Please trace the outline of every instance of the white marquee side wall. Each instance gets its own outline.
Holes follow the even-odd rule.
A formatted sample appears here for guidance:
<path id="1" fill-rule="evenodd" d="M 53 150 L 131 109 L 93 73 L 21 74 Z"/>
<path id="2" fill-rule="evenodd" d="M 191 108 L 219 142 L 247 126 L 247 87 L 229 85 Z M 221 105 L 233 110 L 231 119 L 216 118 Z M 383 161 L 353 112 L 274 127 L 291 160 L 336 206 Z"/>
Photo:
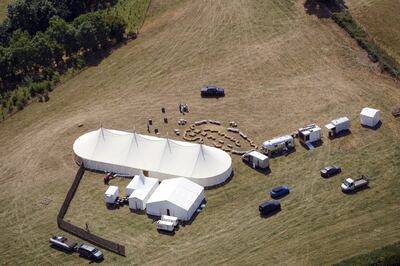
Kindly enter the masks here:
<path id="1" fill-rule="evenodd" d="M 184 177 L 204 187 L 208 187 L 217 185 L 222 183 L 226 181 L 230 176 L 232 172 L 232 167 L 228 167 L 230 168 L 226 171 L 216 176 L 208 178 L 198 178 L 190 177 L 179 175 L 171 175 L 154 171 L 149 171 L 149 176 L 162 180 L 180 177 Z M 133 176 L 136 175 L 140 175 L 146 169 L 136 169 L 129 167 L 112 164 L 90 160 L 80 158 L 84 164 L 85 168 L 92 170 L 104 172 L 111 172 L 120 174 Z"/>
<path id="2" fill-rule="evenodd" d="M 198 207 L 199 207 L 205 197 L 204 194 L 204 190 L 196 199 L 191 206 L 188 211 L 187 211 L 180 207 L 168 201 L 164 201 L 148 203 L 146 207 L 147 207 L 147 213 L 150 215 L 159 216 L 163 215 L 167 215 L 167 209 L 169 209 L 170 211 L 169 215 L 177 217 L 180 220 L 185 221 L 189 221 Z"/>

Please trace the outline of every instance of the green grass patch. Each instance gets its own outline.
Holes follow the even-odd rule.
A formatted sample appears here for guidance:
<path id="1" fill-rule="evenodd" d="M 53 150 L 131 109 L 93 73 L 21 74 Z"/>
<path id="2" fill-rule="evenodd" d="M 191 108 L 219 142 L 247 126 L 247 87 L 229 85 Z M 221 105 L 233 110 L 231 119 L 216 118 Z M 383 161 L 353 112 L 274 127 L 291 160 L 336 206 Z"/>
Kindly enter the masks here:
<path id="1" fill-rule="evenodd" d="M 7 14 L 7 9 L 9 2 L 8 0 L 1 0 L 0 3 L 0 22 L 1 22 L 6 18 Z"/>
<path id="2" fill-rule="evenodd" d="M 334 13 L 332 17 L 335 22 L 349 33 L 351 37 L 355 39 L 360 46 L 367 51 L 369 55 L 373 60 L 377 60 L 381 65 L 383 70 L 389 73 L 392 77 L 399 78 L 400 76 L 400 68 L 394 59 L 390 56 L 382 49 L 373 42 L 369 37 L 367 33 L 361 28 L 348 11 Z"/>
<path id="3" fill-rule="evenodd" d="M 343 261 L 334 265 L 338 266 L 357 265 L 397 265 L 400 261 L 400 242 L 380 248 L 365 254 L 359 255 Z"/>
<path id="4" fill-rule="evenodd" d="M 106 11 L 119 17 L 122 17 L 125 21 L 127 25 L 127 32 L 137 32 L 141 26 L 145 16 L 146 16 L 146 12 L 150 3 L 150 0 L 119 0 L 117 4 Z"/>

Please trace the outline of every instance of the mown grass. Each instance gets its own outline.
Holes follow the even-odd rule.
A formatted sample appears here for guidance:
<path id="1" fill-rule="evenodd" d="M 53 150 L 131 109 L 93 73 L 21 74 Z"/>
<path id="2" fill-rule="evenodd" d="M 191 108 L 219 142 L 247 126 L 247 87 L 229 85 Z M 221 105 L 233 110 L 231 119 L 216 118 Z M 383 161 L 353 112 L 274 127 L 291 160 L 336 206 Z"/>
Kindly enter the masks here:
<path id="1" fill-rule="evenodd" d="M 334 13 L 332 17 L 336 23 L 337 23 L 347 31 L 357 42 L 361 47 L 367 51 L 369 55 L 379 61 L 382 66 L 383 70 L 388 72 L 392 77 L 398 78 L 400 74 L 400 69 L 399 65 L 395 60 L 395 59 L 389 56 L 386 51 L 382 49 L 373 42 L 365 30 L 359 26 L 357 22 L 353 18 L 351 14 L 347 10 L 342 12 Z"/>
<path id="2" fill-rule="evenodd" d="M 7 14 L 7 9 L 9 1 L 10 0 L 1 0 L 0 3 L 0 23 L 6 18 Z"/>
<path id="3" fill-rule="evenodd" d="M 378 266 L 389 265 L 398 265 L 400 262 L 400 242 L 398 242 L 393 244 L 377 249 L 368 253 L 357 256 L 343 261 L 334 265 L 338 266 L 362 265 L 374 265 Z"/>
<path id="4" fill-rule="evenodd" d="M 164 137 L 175 138 L 173 131 L 179 118 L 184 118 L 191 122 L 203 119 L 219 120 L 226 123 L 233 120 L 258 144 L 277 135 L 290 133 L 307 124 L 316 123 L 322 127 L 332 119 L 346 114 L 352 121 L 352 134 L 335 140 L 324 139 L 323 145 L 310 152 L 298 145 L 295 153 L 271 159 L 271 173 L 265 176 L 243 164 L 238 156 L 233 156 L 234 178 L 226 185 L 206 192 L 207 205 L 191 225 L 180 228 L 174 236 L 159 234 L 147 216 L 129 212 L 127 207 L 111 211 L 105 208 L 103 194 L 106 190 L 101 175 L 86 173 L 65 218 L 84 228 L 87 221 L 92 232 L 126 246 L 126 259 L 105 251 L 105 263 L 113 265 L 133 264 L 156 265 L 160 264 L 193 265 L 327 265 L 398 241 L 400 234 L 398 203 L 400 199 L 400 145 L 399 141 L 400 123 L 389 112 L 400 100 L 400 91 L 396 82 L 384 75 L 368 59 L 365 52 L 331 20 L 320 20 L 305 14 L 303 4 L 297 1 L 261 0 L 200 1 L 184 0 L 169 7 L 164 0 L 154 0 L 151 6 L 160 12 L 145 22 L 140 38 L 121 47 L 100 63 L 83 71 L 66 82 L 52 92 L 50 101 L 44 104 L 32 104 L 0 124 L 0 203 L 1 261 L 11 265 L 22 264 L 74 265 L 88 262 L 74 254 L 69 255 L 50 248 L 47 239 L 54 233 L 77 239 L 57 229 L 56 216 L 77 170 L 71 145 L 78 136 L 101 126 L 146 134 L 146 122 L 149 117 Z M 282 199 L 282 212 L 267 219 L 259 217 L 257 207 L 260 202 L 269 199 L 268 190 L 279 184 L 289 184 L 291 194 Z M 350 196 L 340 192 L 340 184 L 346 176 L 355 177 L 363 173 L 370 177 L 370 188 Z M 376 130 L 361 127 L 358 122 L 360 110 L 366 106 L 382 109 L 382 126 Z M 198 87 L 211 83 L 225 87 L 226 97 L 218 99 L 201 99 Z M 319 177 L 319 168 L 332 163 L 343 166 L 343 174 L 327 179 Z M 178 113 L 178 103 L 188 103 L 191 112 L 183 116 Z M 164 125 L 161 107 L 165 107 L 169 123 Z M 124 188 L 126 181 L 117 179 L 110 182 Z"/>
<path id="5" fill-rule="evenodd" d="M 365 29 L 374 41 L 399 63 L 400 63 L 400 18 L 399 14 L 400 6 L 400 1 L 382 0 L 378 1 L 368 0 L 364 1 L 352 0 L 347 0 L 346 3 L 357 22 Z"/>

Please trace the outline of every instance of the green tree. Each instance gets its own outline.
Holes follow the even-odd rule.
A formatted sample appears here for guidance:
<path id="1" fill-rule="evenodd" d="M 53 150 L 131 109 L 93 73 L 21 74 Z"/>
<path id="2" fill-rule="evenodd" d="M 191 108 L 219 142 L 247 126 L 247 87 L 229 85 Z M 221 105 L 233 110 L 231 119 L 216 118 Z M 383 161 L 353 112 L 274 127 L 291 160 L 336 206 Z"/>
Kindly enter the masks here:
<path id="1" fill-rule="evenodd" d="M 64 20 L 57 16 L 55 16 L 50 20 L 49 27 L 46 32 L 50 37 L 53 40 L 62 46 L 67 56 L 69 56 L 79 50 L 79 48 L 76 37 L 76 32 L 75 28 Z"/>
<path id="2" fill-rule="evenodd" d="M 108 26 L 110 29 L 110 38 L 115 40 L 115 42 L 119 42 L 123 40 L 126 27 L 127 26 L 125 21 L 120 17 L 112 15 L 107 15 L 106 18 L 106 22 Z"/>
<path id="3" fill-rule="evenodd" d="M 17 74 L 21 74 L 22 76 L 27 75 L 31 72 L 34 63 L 32 59 L 34 58 L 34 50 L 31 43 L 30 35 L 25 31 L 19 30 L 14 31 L 10 39 L 10 44 L 9 49 L 10 55 L 10 62 L 12 66 L 13 73 Z"/>
<path id="4" fill-rule="evenodd" d="M 32 40 L 33 56 L 33 60 L 36 66 L 41 67 L 47 67 L 51 66 L 55 62 L 59 62 L 62 60 L 63 50 L 62 46 L 50 38 L 46 33 L 38 32 Z"/>
<path id="5" fill-rule="evenodd" d="M 103 47 L 107 44 L 109 35 L 110 33 L 110 29 L 105 20 L 104 16 L 97 12 L 93 12 L 95 13 L 90 13 L 82 15 L 76 18 L 73 23 L 77 31 L 77 38 L 78 42 L 82 48 L 86 50 L 90 50 L 94 51 L 99 49 L 99 47 Z"/>

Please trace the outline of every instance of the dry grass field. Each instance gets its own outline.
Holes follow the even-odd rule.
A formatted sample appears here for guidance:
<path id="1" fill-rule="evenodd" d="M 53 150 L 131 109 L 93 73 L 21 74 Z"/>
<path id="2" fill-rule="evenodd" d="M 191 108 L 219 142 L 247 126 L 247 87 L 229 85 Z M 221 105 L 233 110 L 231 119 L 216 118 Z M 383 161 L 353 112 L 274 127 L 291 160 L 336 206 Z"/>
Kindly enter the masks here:
<path id="1" fill-rule="evenodd" d="M 361 1 L 357 0 L 347 0 L 346 2 L 352 14 L 357 20 L 366 30 L 375 41 L 393 57 L 400 63 L 400 18 L 399 14 L 400 6 L 400 1 L 382 0 L 378 1 L 374 0 L 365 0 Z"/>
<path id="2" fill-rule="evenodd" d="M 2 22 L 7 15 L 7 8 L 9 1 L 10 0 L 0 0 L 0 22 Z"/>
<path id="3" fill-rule="evenodd" d="M 77 137 L 100 126 L 146 133 L 146 120 L 151 117 L 161 130 L 161 135 L 173 138 L 173 131 L 179 118 L 178 103 L 183 102 L 189 105 L 190 113 L 184 117 L 190 122 L 201 119 L 234 120 L 257 144 L 276 135 L 289 133 L 309 123 L 316 123 L 322 126 L 332 119 L 346 114 L 352 121 L 352 134 L 332 141 L 325 137 L 323 145 L 310 152 L 298 145 L 295 153 L 271 160 L 271 174 L 263 175 L 241 163 L 238 157 L 233 156 L 234 177 L 226 186 L 206 191 L 207 205 L 191 225 L 180 228 L 174 236 L 160 235 L 147 216 L 130 213 L 127 207 L 111 211 L 106 209 L 103 202 L 104 185 L 101 175 L 86 172 L 65 219 L 84 227 L 88 222 L 90 231 L 125 245 L 127 257 L 123 258 L 105 251 L 106 264 L 159 264 L 326 265 L 397 241 L 400 237 L 400 159 L 400 122 L 390 115 L 391 107 L 400 104 L 400 85 L 381 72 L 368 59 L 366 53 L 333 22 L 306 15 L 301 1 L 261 0 L 154 0 L 139 38 L 118 49 L 98 65 L 88 69 L 58 87 L 51 95 L 51 100 L 46 104 L 35 103 L 0 124 L 0 233 L 1 264 L 73 265 L 89 263 L 75 254 L 68 255 L 48 247 L 48 237 L 57 233 L 69 236 L 57 228 L 56 215 L 78 169 L 73 160 L 72 144 Z M 278 184 L 289 184 L 292 193 L 282 200 L 282 212 L 267 219 L 259 218 L 257 204 L 269 198 L 267 191 Z M 353 195 L 344 195 L 338 186 L 346 175 L 355 177 L 360 174 L 370 175 L 370 188 Z M 358 114 L 364 105 L 382 109 L 382 126 L 377 130 L 362 128 L 358 122 Z M 227 97 L 219 99 L 200 99 L 199 87 L 210 82 L 225 87 Z M 319 177 L 319 169 L 330 163 L 340 164 L 344 170 L 343 174 L 329 179 Z M 170 124 L 163 126 L 160 109 L 165 106 Z M 110 182 L 123 188 L 128 181 L 117 179 Z"/>

